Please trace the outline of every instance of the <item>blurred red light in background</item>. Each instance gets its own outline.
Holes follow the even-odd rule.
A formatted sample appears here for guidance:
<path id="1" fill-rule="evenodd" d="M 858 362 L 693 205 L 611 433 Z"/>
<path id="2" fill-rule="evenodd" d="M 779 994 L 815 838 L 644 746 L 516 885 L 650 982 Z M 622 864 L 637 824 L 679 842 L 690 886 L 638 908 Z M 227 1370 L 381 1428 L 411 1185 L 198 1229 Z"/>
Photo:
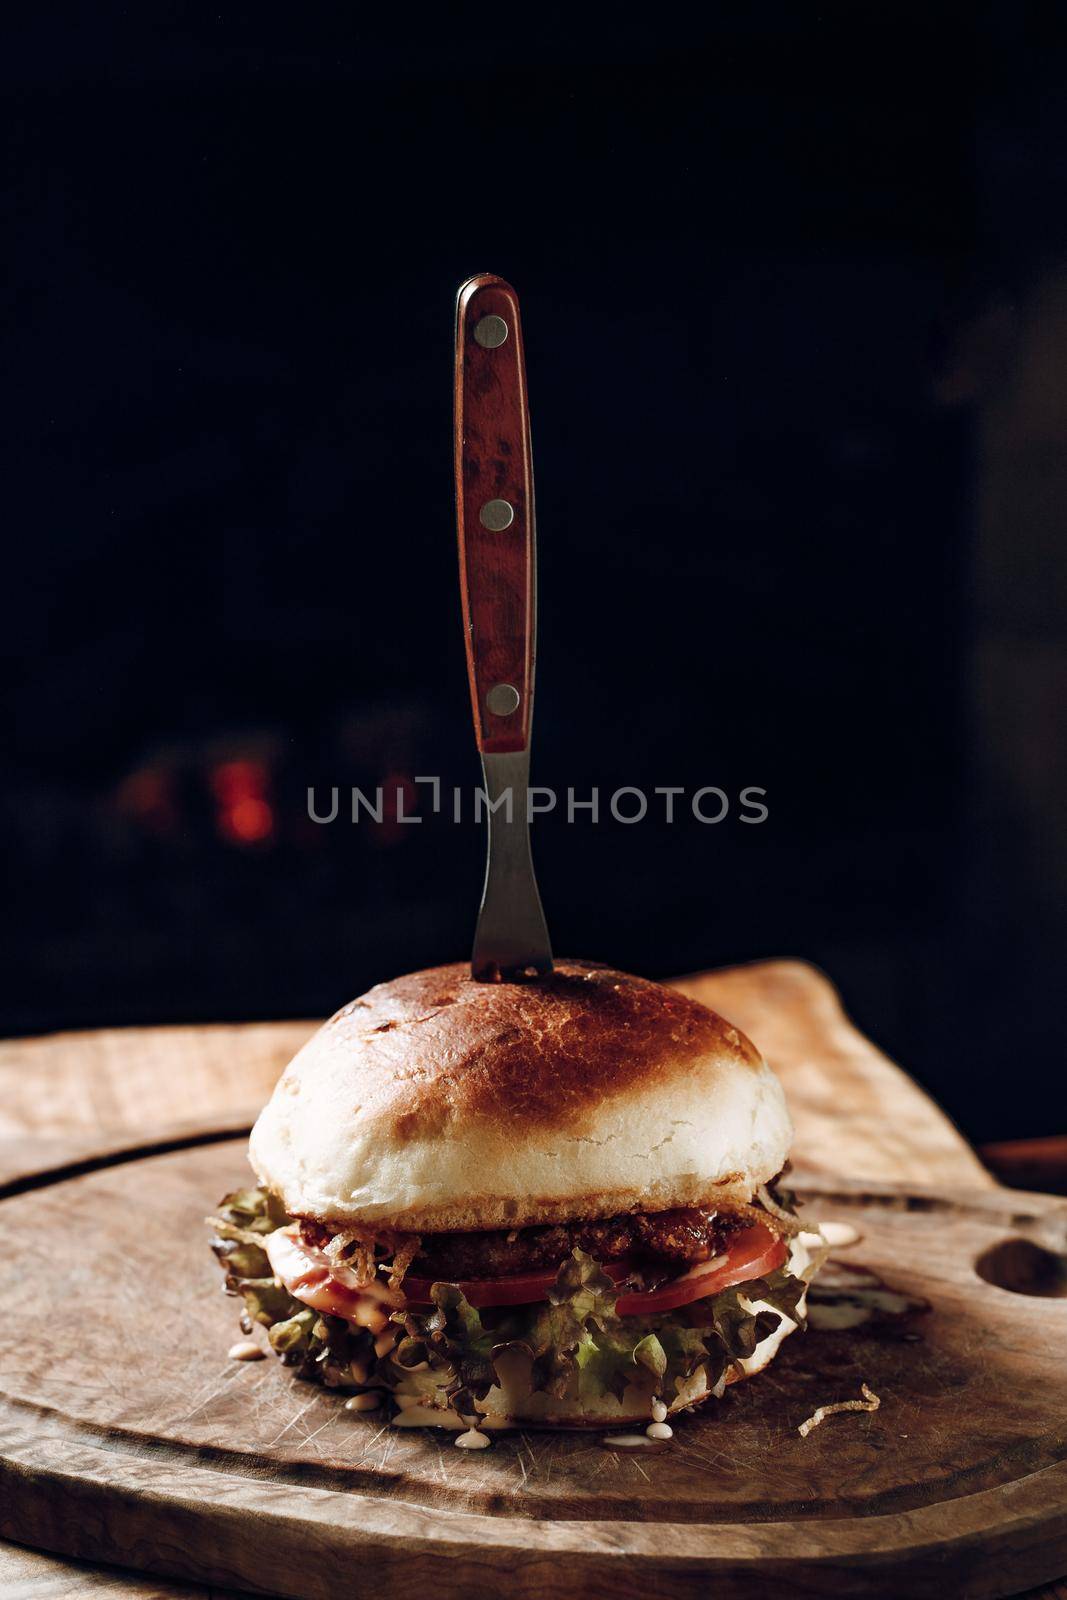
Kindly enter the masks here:
<path id="1" fill-rule="evenodd" d="M 248 843 L 259 842 L 269 837 L 273 831 L 273 810 L 264 799 L 248 797 L 239 800 L 223 811 L 220 817 L 220 825 L 224 833 L 238 841 Z"/>
<path id="2" fill-rule="evenodd" d="M 241 845 L 264 843 L 274 834 L 274 811 L 269 799 L 269 770 L 263 762 L 242 759 L 220 763 L 211 772 L 210 785 L 218 805 L 216 821 L 219 833 L 230 842 Z"/>
<path id="3" fill-rule="evenodd" d="M 120 812 L 135 819 L 150 832 L 164 834 L 172 832 L 178 827 L 179 819 L 174 793 L 173 776 L 167 769 L 145 767 L 128 774 L 121 782 L 115 796 L 115 804 Z"/>

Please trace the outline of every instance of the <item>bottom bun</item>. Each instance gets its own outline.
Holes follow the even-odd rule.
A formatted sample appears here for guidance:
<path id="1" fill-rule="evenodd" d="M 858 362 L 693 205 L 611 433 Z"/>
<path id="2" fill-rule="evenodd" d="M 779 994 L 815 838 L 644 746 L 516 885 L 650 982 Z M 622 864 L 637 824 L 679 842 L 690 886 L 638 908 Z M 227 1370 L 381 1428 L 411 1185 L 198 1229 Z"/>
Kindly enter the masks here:
<path id="1" fill-rule="evenodd" d="M 619 1399 L 609 1393 L 599 1395 L 594 1405 L 530 1390 L 529 1359 L 518 1352 L 509 1352 L 497 1362 L 498 1383 L 476 1405 L 476 1417 L 460 1416 L 436 1390 L 431 1373 L 406 1372 L 391 1395 L 399 1408 L 393 1424 L 400 1427 L 438 1427 L 455 1430 L 468 1428 L 475 1419 L 477 1427 L 496 1430 L 516 1427 L 597 1428 L 645 1424 L 650 1420 L 652 1399 L 656 1398 L 654 1381 L 630 1385 Z M 728 1385 L 756 1375 L 770 1363 L 784 1339 L 797 1328 L 798 1323 L 782 1315 L 778 1325 L 757 1344 L 751 1356 L 734 1361 L 715 1385 L 708 1387 L 706 1366 L 699 1368 L 680 1385 L 673 1399 L 665 1400 L 668 1416 L 692 1408 L 711 1397 L 719 1398 Z M 761 1302 L 754 1302 L 754 1309 L 762 1309 Z M 803 1299 L 797 1308 L 803 1313 Z"/>

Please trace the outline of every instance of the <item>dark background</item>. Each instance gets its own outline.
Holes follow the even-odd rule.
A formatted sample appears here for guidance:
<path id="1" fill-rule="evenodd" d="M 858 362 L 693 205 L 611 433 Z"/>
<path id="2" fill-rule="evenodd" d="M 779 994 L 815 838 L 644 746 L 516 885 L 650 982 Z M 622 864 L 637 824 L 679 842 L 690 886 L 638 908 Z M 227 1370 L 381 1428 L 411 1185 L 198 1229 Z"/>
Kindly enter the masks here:
<path id="1" fill-rule="evenodd" d="M 804 956 L 827 968 L 857 1020 L 930 1088 L 974 1139 L 1062 1130 L 1065 814 L 1067 328 L 1065 52 L 1056 4 L 721 6 L 632 22 L 552 12 L 367 21 L 362 9 L 147 7 L 29 11 L 0 60 L 11 125 L 9 260 L 15 297 L 5 358 L 3 639 L 7 727 L 0 763 L 0 851 L 6 887 L 0 1025 L 7 1033 L 124 1022 L 318 1015 L 395 971 L 463 956 L 472 934 L 484 845 L 468 803 L 477 780 L 458 612 L 450 456 L 453 293 L 468 273 L 492 269 L 515 282 L 523 301 L 539 500 L 541 622 L 534 781 L 558 787 L 676 784 L 767 789 L 767 822 L 644 824 L 538 822 L 535 849 L 555 947 L 660 975 L 766 956 Z M 308 822 L 307 786 L 395 784 L 431 772 L 467 791 L 466 821 L 426 815 L 420 825 Z"/>

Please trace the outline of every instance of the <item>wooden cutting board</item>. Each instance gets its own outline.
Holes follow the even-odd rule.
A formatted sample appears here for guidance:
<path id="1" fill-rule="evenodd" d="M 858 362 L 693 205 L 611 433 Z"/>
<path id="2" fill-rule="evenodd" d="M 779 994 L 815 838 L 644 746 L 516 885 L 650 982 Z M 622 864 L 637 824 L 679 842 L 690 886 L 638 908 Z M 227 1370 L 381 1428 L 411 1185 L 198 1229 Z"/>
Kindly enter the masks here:
<path id="1" fill-rule="evenodd" d="M 276 1363 L 230 1364 L 225 1353 L 236 1332 L 235 1303 L 223 1297 L 201 1219 L 245 1171 L 243 1142 L 224 1127 L 173 1133 L 157 1148 L 124 1136 L 9 1154 L 0 1223 L 9 1292 L 0 1321 L 0 1535 L 51 1551 L 239 1588 L 311 1597 L 364 1593 L 470 1595 L 494 1586 L 523 1597 L 799 1594 L 1002 1596 L 1067 1571 L 1067 1386 L 1062 1375 L 1067 1330 L 1065 1202 L 993 1188 L 961 1144 L 951 1190 L 830 1178 L 815 1119 L 808 1123 L 823 1166 L 800 1172 L 809 1217 L 849 1222 L 862 1237 L 839 1254 L 838 1302 L 880 1314 L 848 1331 L 811 1331 L 788 1341 L 769 1372 L 680 1423 L 671 1448 L 627 1455 L 605 1449 L 596 1434 L 498 1434 L 488 1452 L 462 1454 L 442 1432 L 399 1432 L 381 1418 L 346 1414 L 336 1397 L 295 1381 Z M 796 1428 L 819 1404 L 858 1396 L 863 1381 L 882 1399 L 878 1412 L 832 1417 L 804 1439 Z M 819 1047 L 794 1014 L 794 1037 L 808 1041 L 795 1060 L 817 1082 Z M 947 1127 L 934 1111 L 924 1134 L 932 1170 Z M 851 1094 L 871 1095 L 870 1061 L 857 1061 Z M 843 1018 L 824 1038 L 824 1053 L 849 1048 Z M 899 1137 L 894 1104 L 878 1137 Z M 812 1098 L 788 1084 L 807 1121 Z"/>

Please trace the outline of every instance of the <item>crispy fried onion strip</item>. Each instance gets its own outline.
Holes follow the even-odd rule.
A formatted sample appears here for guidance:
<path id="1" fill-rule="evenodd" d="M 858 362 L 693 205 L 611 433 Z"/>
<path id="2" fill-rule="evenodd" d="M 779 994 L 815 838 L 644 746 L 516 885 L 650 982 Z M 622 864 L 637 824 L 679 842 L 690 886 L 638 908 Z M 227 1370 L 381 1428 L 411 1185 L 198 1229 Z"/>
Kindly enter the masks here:
<path id="1" fill-rule="evenodd" d="M 792 1237 L 801 1231 L 802 1225 L 794 1213 L 779 1203 L 771 1194 L 769 1185 L 765 1184 L 757 1187 L 756 1196 L 760 1205 L 770 1218 L 778 1224 L 778 1231 L 782 1234 Z"/>
<path id="2" fill-rule="evenodd" d="M 779 1237 L 792 1238 L 802 1231 L 803 1225 L 795 1215 L 775 1203 L 766 1192 L 766 1186 L 761 1186 L 757 1193 L 760 1204 L 722 1201 L 716 1203 L 717 1213 L 724 1216 L 736 1217 L 749 1223 L 762 1223 Z"/>
<path id="3" fill-rule="evenodd" d="M 389 1286 L 394 1289 L 399 1288 L 408 1269 L 421 1248 L 421 1238 L 417 1235 L 406 1235 L 396 1249 L 388 1270 L 388 1278 Z"/>
<path id="4" fill-rule="evenodd" d="M 797 1430 L 801 1437 L 805 1437 L 828 1417 L 845 1412 L 873 1412 L 880 1408 L 880 1398 L 871 1391 L 865 1383 L 861 1383 L 863 1399 L 856 1399 L 819 1406 L 810 1418 L 800 1425 Z"/>
<path id="5" fill-rule="evenodd" d="M 421 1246 L 420 1236 L 387 1230 L 348 1228 L 331 1234 L 324 1243 L 317 1239 L 307 1239 L 322 1249 L 336 1281 L 351 1289 L 360 1290 L 377 1281 L 379 1271 L 386 1273 L 389 1287 L 396 1291 Z M 309 1231 L 305 1222 L 301 1230 L 306 1239 Z"/>

